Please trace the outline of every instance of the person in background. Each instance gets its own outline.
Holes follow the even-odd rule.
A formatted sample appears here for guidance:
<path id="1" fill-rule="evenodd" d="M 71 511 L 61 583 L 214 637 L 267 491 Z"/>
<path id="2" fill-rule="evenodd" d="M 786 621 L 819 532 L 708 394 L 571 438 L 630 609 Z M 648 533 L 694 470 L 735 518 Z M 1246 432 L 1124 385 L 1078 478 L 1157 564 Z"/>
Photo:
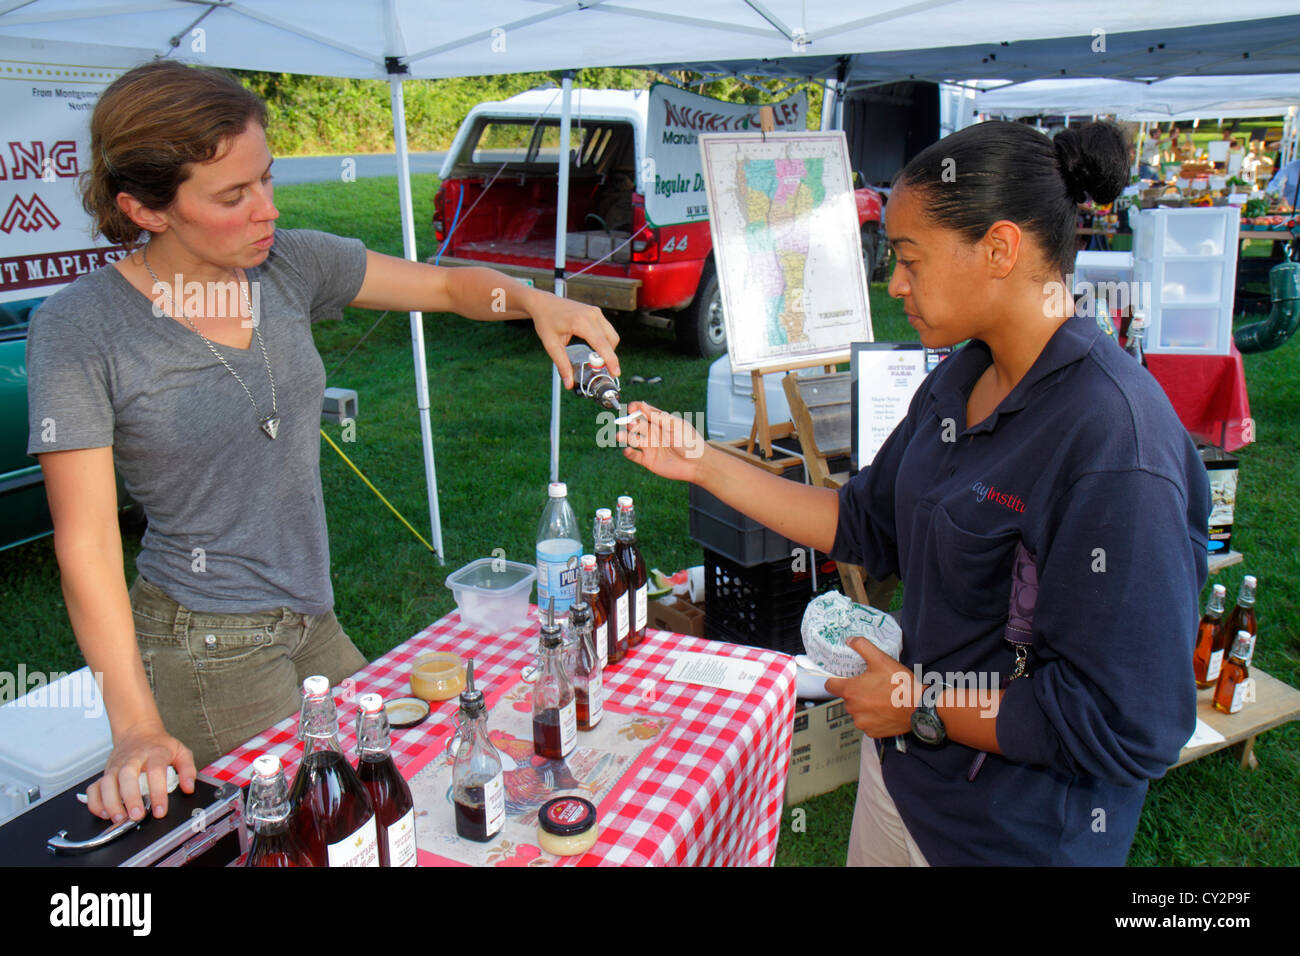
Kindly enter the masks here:
<path id="1" fill-rule="evenodd" d="M 929 373 L 875 459 L 838 491 L 795 484 L 698 442 L 683 420 L 634 402 L 647 416 L 627 425 L 625 457 L 666 478 L 691 481 L 772 530 L 883 579 L 895 573 L 903 580 L 902 654 L 896 661 L 859 636 L 850 640 L 867 667 L 859 677 L 826 681 L 865 735 L 848 857 L 852 865 L 1123 865 L 1133 839 L 1149 783 L 1174 763 L 1197 723 L 1191 647 L 1207 570 L 1209 486 L 1199 455 L 1157 382 L 1083 315 L 1075 314 L 1064 278 L 1074 271 L 1074 220 L 1079 202 L 1111 203 L 1127 183 L 1126 144 L 1116 127 L 1101 123 L 1063 130 L 1052 141 L 1022 124 L 986 122 L 960 130 L 918 154 L 895 179 L 889 202 L 888 238 L 898 260 L 889 285 L 924 346 L 938 348 L 971 340 Z"/>
<path id="2" fill-rule="evenodd" d="M 310 324 L 349 307 L 455 313 L 484 322 L 528 317 L 569 388 L 573 378 L 564 345 L 576 335 L 598 351 L 617 375 L 616 334 L 599 310 L 533 289 L 488 268 L 446 269 L 369 252 L 360 241 L 308 230 L 277 229 L 264 104 L 227 73 L 161 60 L 127 71 L 100 96 L 91 118 L 90 168 L 82 183 L 84 203 L 102 236 L 125 249 L 123 257 L 50 296 L 33 317 L 28 341 L 30 445 L 44 473 L 67 612 L 78 644 L 101 684 L 115 745 L 102 778 L 87 791 L 90 812 L 117 821 L 144 816 L 138 776 L 146 773 L 155 815 L 166 813 L 165 768 L 175 766 L 184 792 L 193 792 L 195 771 L 298 709 L 301 678 L 320 673 L 337 683 L 367 663 L 335 617 L 321 479 L 319 426 L 325 375 Z M 134 582 L 128 591 L 118 524 L 115 468 L 148 518 Z"/>

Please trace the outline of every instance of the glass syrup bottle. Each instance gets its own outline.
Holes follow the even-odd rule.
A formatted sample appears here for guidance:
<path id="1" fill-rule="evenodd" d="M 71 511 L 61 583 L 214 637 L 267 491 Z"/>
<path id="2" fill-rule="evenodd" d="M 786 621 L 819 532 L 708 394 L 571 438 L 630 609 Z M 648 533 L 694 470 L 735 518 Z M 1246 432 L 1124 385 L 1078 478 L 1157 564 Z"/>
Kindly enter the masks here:
<path id="1" fill-rule="evenodd" d="M 564 666 L 562 657 L 563 643 L 561 627 L 553 622 L 553 607 L 541 629 L 541 643 L 542 665 L 532 692 L 532 719 L 535 754 L 547 759 L 562 760 L 572 751 L 576 743 L 576 710 L 573 690 Z"/>
<path id="2" fill-rule="evenodd" d="M 1252 659 L 1257 637 L 1244 630 L 1238 631 L 1231 653 L 1223 666 L 1214 694 L 1214 705 L 1217 710 L 1229 714 L 1238 713 L 1244 705 L 1244 694 L 1249 674 L 1249 665 Z"/>
<path id="3" fill-rule="evenodd" d="M 454 760 L 452 773 L 456 828 L 460 837 L 478 842 L 488 842 L 500 832 L 505 822 L 505 792 L 502 762 L 499 753 L 490 739 L 488 728 L 488 715 L 483 693 L 475 688 L 472 658 L 467 664 L 466 687 L 460 695 L 459 725 L 460 741 Z"/>
<path id="4" fill-rule="evenodd" d="M 647 568 L 637 541 L 635 512 L 632 497 L 624 495 L 617 498 L 616 541 L 616 557 L 627 578 L 630 600 L 629 648 L 636 647 L 644 640 L 648 617 L 648 602 Z"/>
<path id="5" fill-rule="evenodd" d="M 1196 686 L 1202 690 L 1216 683 L 1221 669 L 1227 636 L 1224 626 L 1223 616 L 1226 587 L 1221 584 L 1215 584 L 1204 614 L 1198 626 L 1198 635 L 1193 661 Z"/>
<path id="6" fill-rule="evenodd" d="M 1229 652 L 1238 632 L 1243 630 L 1254 636 L 1258 633 L 1258 622 L 1255 608 L 1257 589 L 1257 578 L 1252 575 L 1246 575 L 1240 587 L 1237 603 L 1224 626 L 1226 634 L 1225 641 L 1225 650 Z"/>
<path id="7" fill-rule="evenodd" d="M 254 759 L 245 812 L 246 823 L 253 831 L 252 842 L 245 860 L 246 867 L 305 867 L 314 865 L 310 856 L 291 828 L 292 806 L 288 794 L 288 788 L 279 759 L 273 755 L 264 755 Z"/>
<path id="8" fill-rule="evenodd" d="M 629 649 L 628 638 L 630 628 L 628 582 L 626 575 L 615 555 L 615 538 L 611 511 L 603 508 L 597 510 L 594 526 L 594 549 L 600 574 L 602 598 L 605 602 L 609 623 L 607 658 L 609 664 L 616 664 L 625 657 Z"/>
<path id="9" fill-rule="evenodd" d="M 297 834 L 318 866 L 379 866 L 377 826 L 373 807 L 366 789 L 345 757 L 338 741 L 338 718 L 328 679 L 322 675 L 305 678 L 298 733 L 304 744 L 304 752 L 289 795 L 295 808 L 294 825 Z"/>
<path id="10" fill-rule="evenodd" d="M 603 714 L 603 673 L 594 640 L 590 608 L 585 601 L 577 601 L 571 607 L 569 626 L 574 645 L 571 672 L 575 703 L 577 727 L 579 731 L 590 731 L 598 724 Z"/>
<path id="11" fill-rule="evenodd" d="M 587 603 L 591 613 L 593 637 L 602 672 L 608 663 L 608 639 L 609 633 L 607 605 L 602 593 L 600 573 L 595 555 L 583 555 L 581 561 L 581 591 L 583 600 Z"/>
<path id="12" fill-rule="evenodd" d="M 371 693 L 359 697 L 356 719 L 357 752 L 359 758 L 357 768 L 359 778 L 369 794 L 377 819 L 379 862 L 380 867 L 413 867 L 417 865 L 417 854 L 414 804 L 409 786 L 398 770 L 391 755 L 390 727 L 380 695 Z"/>

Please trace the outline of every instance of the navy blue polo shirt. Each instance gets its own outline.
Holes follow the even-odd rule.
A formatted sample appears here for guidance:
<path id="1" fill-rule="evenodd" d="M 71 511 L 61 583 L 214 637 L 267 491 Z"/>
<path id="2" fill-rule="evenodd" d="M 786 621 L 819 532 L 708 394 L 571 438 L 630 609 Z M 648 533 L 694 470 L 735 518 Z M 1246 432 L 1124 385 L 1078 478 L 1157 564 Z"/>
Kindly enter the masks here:
<path id="1" fill-rule="evenodd" d="M 965 404 L 975 382 L 992 361 L 986 344 L 974 340 L 938 366 L 919 387 L 906 416 L 873 460 L 841 490 L 834 558 L 861 564 L 876 578 L 896 572 L 904 582 L 902 663 L 957 685 L 998 687 L 1014 668 L 1016 653 L 1005 637 L 1013 558 L 1021 542 L 1035 558 L 1039 584 L 1027 674 L 1008 685 L 995 721 L 1001 755 L 990 754 L 972 781 L 967 777 L 977 750 L 952 741 L 929 747 L 909 735 L 905 754 L 887 739 L 882 760 L 884 780 L 912 836 L 931 864 L 1124 864 L 1150 780 L 1164 774 L 1194 730 L 1196 697 L 1192 661 L 1200 592 L 1207 577 L 1209 478 L 1194 446 L 1155 379 L 1085 317 L 1075 315 L 1058 328 L 1028 372 L 988 418 L 967 429 Z"/>

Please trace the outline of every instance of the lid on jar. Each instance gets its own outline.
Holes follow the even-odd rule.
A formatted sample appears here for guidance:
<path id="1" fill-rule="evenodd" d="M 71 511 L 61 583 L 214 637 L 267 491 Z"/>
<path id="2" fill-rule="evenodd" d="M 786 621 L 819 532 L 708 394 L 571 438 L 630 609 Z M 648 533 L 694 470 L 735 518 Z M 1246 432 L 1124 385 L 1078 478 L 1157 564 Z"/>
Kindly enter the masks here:
<path id="1" fill-rule="evenodd" d="M 546 832 L 558 836 L 570 836 L 583 833 L 591 829 L 596 823 L 596 808 L 591 802 L 581 797 L 566 796 L 552 799 L 543 804 L 539 811 L 538 818 L 540 827 Z"/>

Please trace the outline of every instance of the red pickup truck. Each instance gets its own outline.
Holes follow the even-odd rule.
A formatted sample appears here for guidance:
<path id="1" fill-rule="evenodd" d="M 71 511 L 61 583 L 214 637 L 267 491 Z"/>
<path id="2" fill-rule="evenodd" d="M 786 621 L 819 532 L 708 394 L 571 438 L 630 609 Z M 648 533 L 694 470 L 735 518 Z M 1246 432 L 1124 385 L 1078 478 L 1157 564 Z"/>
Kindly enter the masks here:
<path id="1" fill-rule="evenodd" d="M 657 169 L 654 148 L 693 143 L 691 129 L 749 129 L 750 114 L 757 123 L 757 108 L 720 103 L 716 113 L 661 104 L 647 91 L 574 90 L 566 245 L 567 296 L 613 313 L 632 314 L 652 324 L 673 324 L 679 344 L 688 352 L 712 358 L 726 351 L 726 334 L 701 177 Z M 538 90 L 472 108 L 445 158 L 434 206 L 433 225 L 442 266 L 488 265 L 548 290 L 553 287 L 559 145 L 559 90 Z M 875 189 L 855 190 L 866 274 L 869 280 L 888 262 L 881 229 L 882 197 Z M 688 221 L 659 226 L 654 213 L 670 201 L 696 204 L 675 207 Z M 778 124 L 785 119 L 788 128 L 804 123 L 801 100 L 778 107 Z M 717 103 L 676 90 L 673 95 Z"/>

